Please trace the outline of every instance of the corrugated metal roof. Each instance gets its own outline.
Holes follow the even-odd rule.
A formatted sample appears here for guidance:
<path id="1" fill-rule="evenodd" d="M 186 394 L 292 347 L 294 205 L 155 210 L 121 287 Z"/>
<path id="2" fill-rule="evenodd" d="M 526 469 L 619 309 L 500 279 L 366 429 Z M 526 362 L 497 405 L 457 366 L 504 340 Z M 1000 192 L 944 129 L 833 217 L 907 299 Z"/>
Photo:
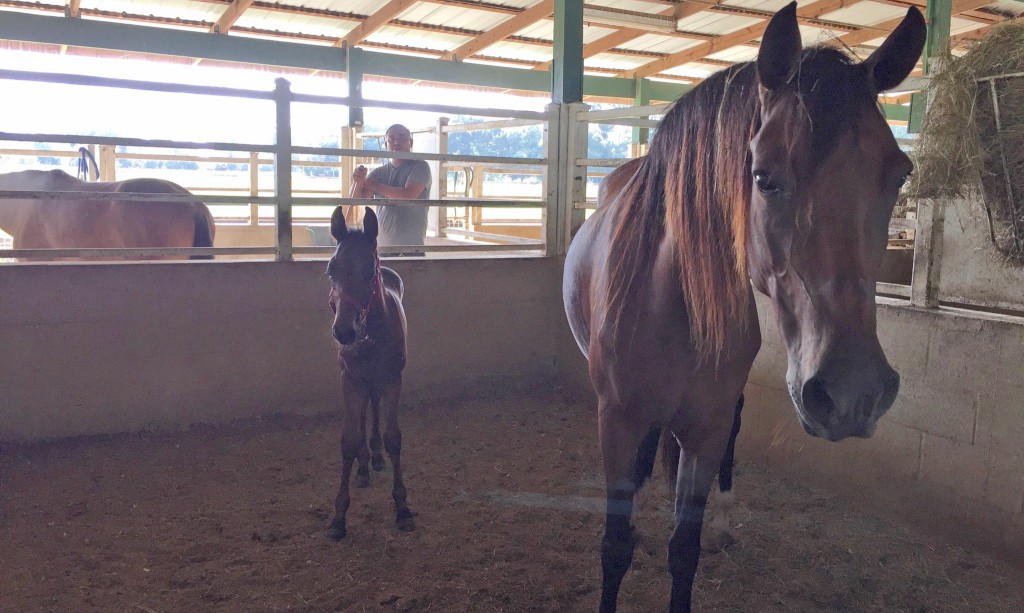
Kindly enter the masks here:
<path id="1" fill-rule="evenodd" d="M 348 35 L 350 43 L 380 51 L 440 58 L 458 49 L 461 60 L 519 66 L 526 69 L 551 62 L 554 2 L 550 0 L 411 0 L 395 11 L 388 0 L 256 0 L 234 19 L 221 19 L 232 4 L 226 0 L 81 0 L 80 18 L 138 22 L 147 26 L 209 31 L 220 21 L 222 35 L 279 38 L 319 45 L 340 44 Z M 683 54 L 680 65 L 661 70 L 668 77 L 700 78 L 727 62 L 747 61 L 755 57 L 758 26 L 764 25 L 767 16 L 787 4 L 788 0 L 632 0 L 585 0 L 584 50 L 585 70 L 626 73 L 687 50 L 714 49 L 706 64 L 694 60 L 693 54 Z M 819 42 L 901 17 L 909 6 L 924 6 L 924 0 L 860 0 L 800 23 L 805 44 Z M 1024 12 L 1024 1 L 994 0 L 988 6 L 973 6 L 970 14 L 952 18 L 952 35 L 969 35 Z M 43 0 L 30 4 L 22 0 L 0 0 L 0 9 L 64 15 L 64 0 Z M 754 38 L 729 46 L 709 46 L 705 42 L 750 27 Z M 860 43 L 865 54 L 885 38 L 881 30 L 872 40 Z M 672 10 L 688 12 L 700 9 L 675 23 L 676 31 L 662 31 L 673 26 Z M 826 8 L 835 4 L 800 0 L 800 6 Z M 502 33 L 494 40 L 482 38 L 496 31 Z M 524 20 L 520 15 L 528 9 L 533 18 Z M 606 9 L 600 18 L 592 11 Z M 659 16 L 643 23 L 643 16 Z M 365 30 L 356 30 L 362 24 L 370 24 Z"/>

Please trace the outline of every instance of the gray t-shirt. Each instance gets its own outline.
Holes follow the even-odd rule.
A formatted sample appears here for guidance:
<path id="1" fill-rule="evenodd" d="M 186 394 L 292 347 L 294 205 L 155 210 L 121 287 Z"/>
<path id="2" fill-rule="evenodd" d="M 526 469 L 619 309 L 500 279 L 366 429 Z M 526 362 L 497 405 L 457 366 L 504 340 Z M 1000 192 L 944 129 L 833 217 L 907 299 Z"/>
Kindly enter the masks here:
<path id="1" fill-rule="evenodd" d="M 378 244 L 383 246 L 404 245 L 423 245 L 427 226 L 427 207 L 415 206 L 396 206 L 378 205 L 376 209 L 379 225 Z M 425 184 L 425 188 L 416 198 L 424 199 L 429 198 L 431 183 L 431 173 L 428 163 L 422 160 L 408 160 L 400 166 L 394 166 L 391 161 L 373 170 L 368 174 L 368 178 L 393 187 L 404 187 L 410 180 Z"/>

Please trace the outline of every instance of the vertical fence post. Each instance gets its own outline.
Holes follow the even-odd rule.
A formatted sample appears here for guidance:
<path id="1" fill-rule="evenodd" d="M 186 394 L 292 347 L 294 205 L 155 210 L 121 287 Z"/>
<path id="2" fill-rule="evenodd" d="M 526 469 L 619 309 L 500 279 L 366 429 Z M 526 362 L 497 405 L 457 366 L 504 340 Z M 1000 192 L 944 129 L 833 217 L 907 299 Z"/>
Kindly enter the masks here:
<path id="1" fill-rule="evenodd" d="M 561 253 L 565 253 L 573 237 L 585 219 L 585 209 L 580 207 L 586 200 L 586 187 L 588 175 L 588 167 L 578 165 L 576 160 L 589 158 L 589 121 L 578 119 L 578 112 L 589 110 L 590 106 L 583 103 L 572 103 L 566 118 L 569 125 L 567 130 L 568 144 L 568 158 L 565 178 L 567 193 L 567 199 L 565 211 L 565 225 L 561 232 Z"/>
<path id="2" fill-rule="evenodd" d="M 276 260 L 289 262 L 292 258 L 292 140 L 290 120 L 290 107 L 291 99 L 290 84 L 286 79 L 278 78 L 275 82 L 274 96 L 276 113 L 275 172 L 276 222 Z"/>
<path id="3" fill-rule="evenodd" d="M 250 197 L 259 198 L 259 152 L 249 152 L 249 181 L 250 185 L 249 190 Z M 259 218 L 259 205 L 255 202 L 250 202 L 249 209 L 249 226 L 254 228 L 258 226 Z"/>
<path id="4" fill-rule="evenodd" d="M 566 166 L 568 158 L 568 123 L 569 104 L 549 104 L 546 108 L 548 115 L 544 131 L 544 151 L 547 161 L 544 177 L 546 206 L 543 213 L 544 245 L 545 255 L 558 255 L 564 252 L 564 239 L 564 212 L 568 211 L 566 202 L 569 200 L 566 188 L 567 182 L 565 178 L 569 172 Z"/>
<path id="5" fill-rule="evenodd" d="M 99 148 L 99 164 L 100 170 L 99 181 L 116 181 L 116 150 L 115 146 L 109 145 L 101 145 Z"/>
<path id="6" fill-rule="evenodd" d="M 936 308 L 939 304 L 939 290 L 943 244 L 946 202 L 941 199 L 922 199 L 917 201 L 917 226 L 915 237 L 910 300 L 912 305 L 925 308 Z"/>
<path id="7" fill-rule="evenodd" d="M 450 121 L 448 117 L 439 117 L 435 125 L 437 150 L 437 154 L 448 154 L 448 134 L 446 129 Z M 448 195 L 447 184 L 447 161 L 438 161 L 437 166 L 438 170 L 436 182 L 437 188 L 437 199 L 446 199 Z M 435 207 L 436 223 L 436 237 L 446 237 L 447 217 L 447 206 Z"/>

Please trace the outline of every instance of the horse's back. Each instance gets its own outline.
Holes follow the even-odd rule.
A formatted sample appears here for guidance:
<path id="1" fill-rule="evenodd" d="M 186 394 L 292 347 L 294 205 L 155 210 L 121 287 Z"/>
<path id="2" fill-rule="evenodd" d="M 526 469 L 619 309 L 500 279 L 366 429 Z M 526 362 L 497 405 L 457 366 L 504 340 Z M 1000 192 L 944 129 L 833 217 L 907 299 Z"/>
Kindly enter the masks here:
<path id="1" fill-rule="evenodd" d="M 380 269 L 382 281 L 385 289 L 392 291 L 401 302 L 404 296 L 404 283 L 397 272 L 390 268 L 382 266 Z"/>
<path id="2" fill-rule="evenodd" d="M 624 164 L 610 173 L 603 179 L 599 188 L 597 211 L 584 222 L 574 237 L 567 252 L 563 274 L 563 302 L 569 324 L 575 339 L 585 357 L 589 357 L 590 329 L 600 298 L 595 299 L 595 292 L 605 287 L 605 275 L 611 227 L 615 211 L 620 205 L 618 195 L 638 169 L 644 158 L 636 158 Z"/>

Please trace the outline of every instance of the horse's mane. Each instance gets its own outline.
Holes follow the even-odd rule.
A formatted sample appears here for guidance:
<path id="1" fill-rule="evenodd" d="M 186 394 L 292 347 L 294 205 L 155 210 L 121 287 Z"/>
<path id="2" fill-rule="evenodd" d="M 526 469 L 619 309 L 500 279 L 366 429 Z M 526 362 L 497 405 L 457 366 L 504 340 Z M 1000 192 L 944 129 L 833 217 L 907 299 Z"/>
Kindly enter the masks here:
<path id="1" fill-rule="evenodd" d="M 760 127 L 760 104 L 755 64 L 746 62 L 716 73 L 678 99 L 660 122 L 646 158 L 618 197 L 621 201 L 614 219 L 609 253 L 615 260 L 608 283 L 608 324 L 617 337 L 626 325 L 636 326 L 640 313 L 627 323 L 626 304 L 642 295 L 650 280 L 650 269 L 666 229 L 671 232 L 693 345 L 700 359 L 721 359 L 729 327 L 746 320 L 750 293 L 746 250 L 748 214 L 752 179 L 749 143 Z M 800 111 L 791 119 L 810 125 L 812 159 L 821 160 L 845 130 L 854 124 L 856 107 L 873 96 L 864 71 L 841 52 L 823 46 L 804 50 L 799 71 L 792 77 L 800 93 Z"/>

